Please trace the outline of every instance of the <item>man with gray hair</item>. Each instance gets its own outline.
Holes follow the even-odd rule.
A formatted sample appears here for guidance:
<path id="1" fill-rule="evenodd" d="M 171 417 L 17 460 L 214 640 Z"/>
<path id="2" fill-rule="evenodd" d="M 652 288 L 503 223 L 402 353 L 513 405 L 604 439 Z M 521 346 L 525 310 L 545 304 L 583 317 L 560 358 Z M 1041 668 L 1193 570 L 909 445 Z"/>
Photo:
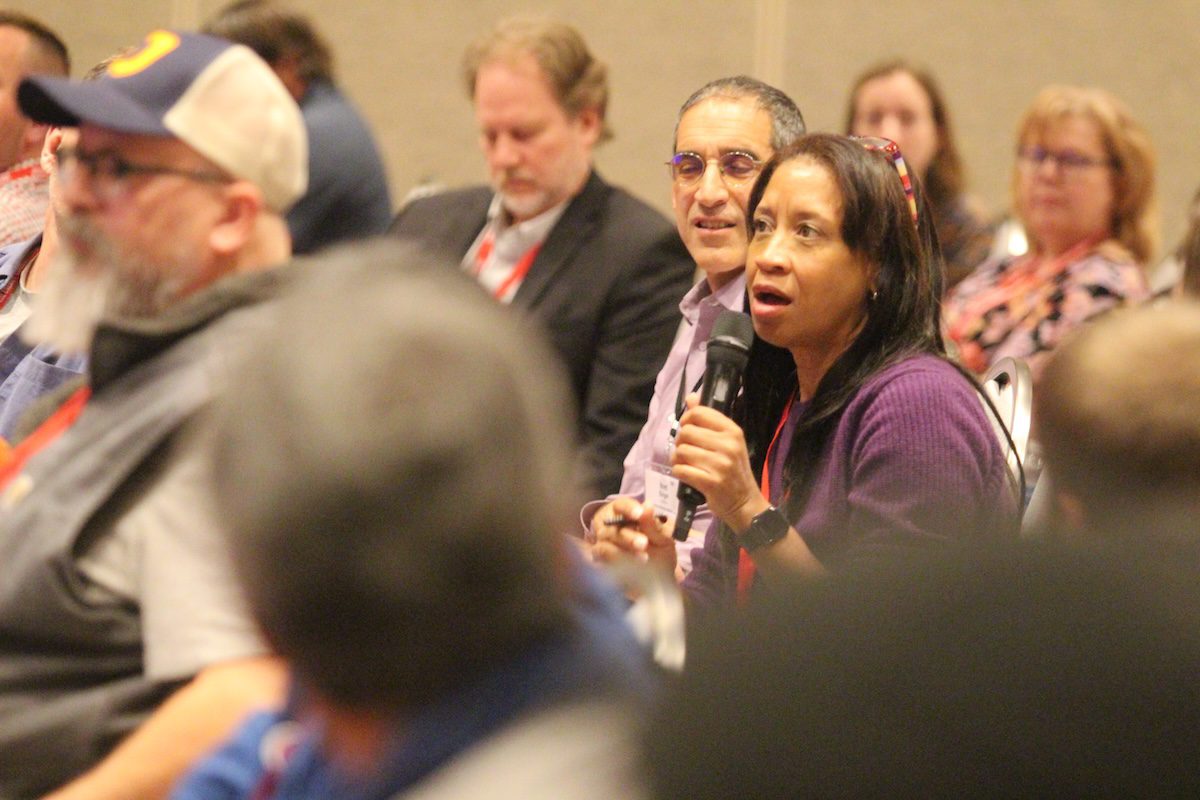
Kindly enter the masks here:
<path id="1" fill-rule="evenodd" d="M 251 718 L 233 741 L 180 786 L 175 800 L 231 796 L 276 797 L 444 798 L 609 798 L 633 796 L 631 735 L 648 687 L 648 662 L 621 621 L 622 603 L 611 586 L 606 591 L 562 531 L 574 512 L 566 381 L 537 329 L 497 308 L 477 287 L 421 251 L 382 241 L 328 254 L 310 282 L 280 306 L 275 327 L 214 411 L 211 429 L 216 495 L 251 608 L 269 639 L 294 668 L 293 723 L 271 714 Z M 281 759 L 270 756 L 281 735 L 295 742 Z M 228 788 L 231 776 L 250 773 L 256 785 Z M 329 304 L 329 292 L 342 294 L 346 303 Z"/>
<path id="2" fill-rule="evenodd" d="M 0 600 L 0 795 L 104 798 L 161 796 L 187 764 L 227 731 L 251 707 L 280 697 L 283 671 L 268 657 L 230 573 L 219 524 L 208 509 L 203 463 L 178 447 L 180 427 L 220 389 L 226 367 L 240 346 L 264 327 L 291 248 L 283 213 L 305 190 L 306 145 L 300 112 L 272 70 L 248 49 L 213 37 L 159 30 L 148 34 L 143 48 L 112 61 L 102 77 L 86 83 L 39 76 L 23 82 L 17 94 L 23 112 L 41 123 L 78 128 L 77 141 L 56 151 L 63 206 L 58 232 L 61 259 L 47 277 L 31 333 L 61 351 L 90 352 L 89 385 L 79 388 L 18 447 L 0 470 L 0 558 L 5 570 Z"/>
<path id="3" fill-rule="evenodd" d="M 670 453 L 684 394 L 698 388 L 707 360 L 704 348 L 718 316 L 725 310 L 743 311 L 745 292 L 744 271 L 748 241 L 746 220 L 749 195 L 763 164 L 777 151 L 805 134 L 805 124 L 798 106 L 782 91 L 751 77 L 737 76 L 714 80 L 693 93 L 680 108 L 673 141 L 672 170 L 672 202 L 679 234 L 704 277 L 683 299 L 679 306 L 685 324 L 657 378 L 648 416 L 637 441 L 626 457 L 620 492 L 584 506 L 581 521 L 590 538 L 615 532 L 631 543 L 677 548 L 681 574 L 690 571 L 690 552 L 701 544 L 713 518 L 704 506 L 698 512 L 688 542 L 652 541 L 632 528 L 620 533 L 610 519 L 648 520 L 656 513 L 674 516 L 679 482 L 670 475 Z M 597 557 L 605 560 L 621 552 L 608 544 L 598 544 L 593 550 Z"/>
<path id="4" fill-rule="evenodd" d="M 470 46 L 464 58 L 464 72 L 492 185 L 443 193 L 409 203 L 399 214 L 391 230 L 400 237 L 443 250 L 501 302 L 527 311 L 542 323 L 568 371 L 578 408 L 577 437 L 582 447 L 580 473 L 596 492 L 615 492 L 620 482 L 622 460 L 635 440 L 653 389 L 654 377 L 667 354 L 679 320 L 677 304 L 691 282 L 693 267 L 676 233 L 661 215 L 628 193 L 606 183 L 592 167 L 593 147 L 611 136 L 605 117 L 608 97 L 606 67 L 592 55 L 578 31 L 564 24 L 534 18 L 505 20 Z"/>

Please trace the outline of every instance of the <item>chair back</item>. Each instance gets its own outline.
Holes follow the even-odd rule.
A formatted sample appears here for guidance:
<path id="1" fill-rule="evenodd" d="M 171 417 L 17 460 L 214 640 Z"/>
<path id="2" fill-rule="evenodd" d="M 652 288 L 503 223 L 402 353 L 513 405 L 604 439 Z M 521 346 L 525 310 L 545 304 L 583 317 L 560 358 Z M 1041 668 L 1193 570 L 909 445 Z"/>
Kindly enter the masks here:
<path id="1" fill-rule="evenodd" d="M 1028 476 L 1027 463 L 1030 456 L 1030 440 L 1032 416 L 1032 377 L 1028 366 L 1023 360 L 1007 357 L 999 360 L 989 368 L 982 381 L 984 391 L 994 407 L 994 411 L 984 402 L 985 410 L 991 420 L 1006 459 L 1020 508 L 1024 507 L 1025 499 L 1023 495 Z"/>

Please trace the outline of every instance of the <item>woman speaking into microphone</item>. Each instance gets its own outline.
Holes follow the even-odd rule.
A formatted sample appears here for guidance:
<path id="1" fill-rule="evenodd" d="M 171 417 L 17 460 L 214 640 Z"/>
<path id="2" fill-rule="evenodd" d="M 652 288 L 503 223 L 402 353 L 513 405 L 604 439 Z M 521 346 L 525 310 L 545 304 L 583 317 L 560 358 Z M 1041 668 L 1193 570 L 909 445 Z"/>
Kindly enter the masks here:
<path id="1" fill-rule="evenodd" d="M 759 176 L 750 198 L 746 284 L 755 333 L 741 396 L 728 416 L 700 405 L 693 394 L 682 417 L 673 458 L 674 475 L 703 493 L 720 526 L 697 555 L 684 587 L 692 602 L 708 605 L 750 593 L 777 573 L 816 574 L 849 562 L 878 558 L 913 548 L 962 539 L 1016 534 L 1016 503 L 1002 451 L 974 383 L 946 359 L 939 332 L 940 267 L 935 235 L 897 147 L 891 141 L 813 134 L 778 152 Z M 597 544 L 609 550 L 640 553 L 671 567 L 671 523 L 646 513 Z"/>

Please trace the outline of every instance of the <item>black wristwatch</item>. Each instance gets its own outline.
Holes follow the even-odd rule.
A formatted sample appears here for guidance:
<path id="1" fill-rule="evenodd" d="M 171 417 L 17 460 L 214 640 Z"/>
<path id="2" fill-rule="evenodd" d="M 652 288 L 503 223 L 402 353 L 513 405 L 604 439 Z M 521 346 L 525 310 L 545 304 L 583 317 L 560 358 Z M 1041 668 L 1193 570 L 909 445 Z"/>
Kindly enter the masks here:
<path id="1" fill-rule="evenodd" d="M 774 543 L 785 537 L 790 527 L 788 520 L 776 507 L 772 506 L 754 517 L 746 531 L 739 536 L 739 545 L 748 552 L 752 552 Z"/>

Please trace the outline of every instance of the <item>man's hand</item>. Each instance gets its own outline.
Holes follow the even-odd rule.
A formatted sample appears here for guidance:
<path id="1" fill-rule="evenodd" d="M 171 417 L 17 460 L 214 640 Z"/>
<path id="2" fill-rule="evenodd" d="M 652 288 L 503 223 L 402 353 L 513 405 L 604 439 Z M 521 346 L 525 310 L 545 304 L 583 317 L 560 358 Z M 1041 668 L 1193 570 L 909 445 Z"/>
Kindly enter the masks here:
<path id="1" fill-rule="evenodd" d="M 653 507 L 639 502 L 630 497 L 619 497 L 600 508 L 593 517 L 589 534 L 593 541 L 591 552 L 593 559 L 599 562 L 608 562 L 621 557 L 632 557 L 660 565 L 669 572 L 674 573 L 676 561 L 675 543 L 670 534 L 669 518 L 655 515 Z"/>

